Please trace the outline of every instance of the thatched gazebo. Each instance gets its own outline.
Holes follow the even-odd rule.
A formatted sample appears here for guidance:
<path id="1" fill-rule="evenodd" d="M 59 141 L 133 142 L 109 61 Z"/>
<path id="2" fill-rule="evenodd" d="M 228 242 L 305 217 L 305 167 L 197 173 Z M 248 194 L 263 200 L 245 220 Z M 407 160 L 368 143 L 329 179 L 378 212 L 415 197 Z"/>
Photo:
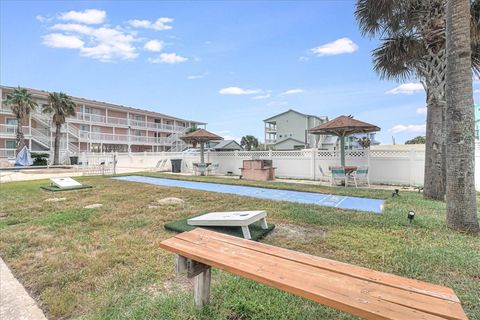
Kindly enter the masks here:
<path id="1" fill-rule="evenodd" d="M 204 146 L 206 142 L 213 140 L 223 140 L 223 138 L 219 136 L 204 129 L 201 129 L 194 131 L 187 134 L 179 138 L 182 140 L 188 143 L 196 143 L 200 144 L 200 163 L 204 163 Z"/>
<path id="2" fill-rule="evenodd" d="M 340 137 L 341 145 L 341 165 L 345 167 L 345 137 L 357 133 L 366 133 L 380 131 L 380 128 L 374 125 L 361 121 L 355 119 L 351 116 L 340 116 L 332 120 L 309 130 L 309 132 L 313 134 L 324 135 L 334 135 Z"/>

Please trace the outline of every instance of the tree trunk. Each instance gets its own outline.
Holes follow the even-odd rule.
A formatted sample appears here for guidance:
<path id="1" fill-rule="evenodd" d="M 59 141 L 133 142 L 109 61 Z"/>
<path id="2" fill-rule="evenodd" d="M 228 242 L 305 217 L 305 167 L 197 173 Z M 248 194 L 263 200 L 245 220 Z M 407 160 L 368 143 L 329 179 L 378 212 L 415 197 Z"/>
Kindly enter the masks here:
<path id="1" fill-rule="evenodd" d="M 445 147 L 445 104 L 435 98 L 428 98 L 427 115 L 426 140 L 425 160 L 424 183 L 424 197 L 427 199 L 439 200 L 443 201 L 445 199 L 446 185 L 446 169 L 445 160 L 446 156 Z"/>
<path id="2" fill-rule="evenodd" d="M 17 143 L 16 154 L 18 154 L 23 148 L 26 145 L 24 137 L 22 124 L 23 124 L 22 118 L 17 118 L 17 124 L 16 143 Z"/>
<path id="3" fill-rule="evenodd" d="M 58 165 L 59 163 L 60 142 L 61 138 L 61 124 L 58 124 L 57 122 L 56 127 L 54 145 L 54 165 Z"/>
<path id="4" fill-rule="evenodd" d="M 474 133 L 474 119 L 470 35 L 470 0 L 447 0 L 447 89 L 446 93 L 447 101 L 447 165 L 447 224 L 450 228 L 463 231 L 476 233 L 480 232 L 477 214 L 474 169 L 475 146 Z"/>

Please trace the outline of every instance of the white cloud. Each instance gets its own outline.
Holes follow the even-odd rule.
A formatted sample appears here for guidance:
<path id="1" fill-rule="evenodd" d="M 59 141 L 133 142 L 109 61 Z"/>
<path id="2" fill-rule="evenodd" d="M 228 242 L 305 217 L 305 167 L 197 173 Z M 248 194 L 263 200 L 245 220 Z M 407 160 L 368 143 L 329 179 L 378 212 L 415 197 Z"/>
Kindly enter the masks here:
<path id="1" fill-rule="evenodd" d="M 474 93 L 480 93 L 480 89 L 476 89 L 475 88 Z"/>
<path id="2" fill-rule="evenodd" d="M 144 46 L 144 49 L 149 50 L 147 51 L 157 52 L 161 51 L 163 49 L 164 45 L 163 41 L 155 40 L 150 40 L 146 42 Z"/>
<path id="3" fill-rule="evenodd" d="M 427 107 L 420 107 L 416 109 L 416 114 L 423 115 L 427 115 Z"/>
<path id="4" fill-rule="evenodd" d="M 336 55 L 348 53 L 352 53 L 358 50 L 358 45 L 354 43 L 351 39 L 345 37 L 336 40 L 332 42 L 310 49 L 310 52 L 316 55 L 321 56 L 332 55 Z"/>
<path id="5" fill-rule="evenodd" d="M 60 30 L 68 33 L 72 33 L 75 35 L 54 33 L 43 36 L 43 43 L 48 46 L 62 48 L 74 48 L 79 49 L 82 56 L 90 57 L 104 62 L 119 59 L 125 60 L 137 58 L 138 54 L 133 43 L 138 40 L 133 35 L 125 33 L 118 29 L 109 28 L 105 27 L 95 28 L 77 24 L 56 24 L 51 29 Z"/>
<path id="6" fill-rule="evenodd" d="M 420 83 L 406 83 L 398 86 L 386 92 L 386 94 L 394 94 L 394 95 L 398 94 L 402 94 L 411 95 L 419 91 L 424 91 L 424 86 Z"/>
<path id="7" fill-rule="evenodd" d="M 106 12 L 102 10 L 92 9 L 88 9 L 84 11 L 71 11 L 63 13 L 59 15 L 59 19 L 62 20 L 73 21 L 81 23 L 90 24 L 99 24 L 104 22 L 106 17 Z"/>
<path id="8" fill-rule="evenodd" d="M 260 92 L 260 90 L 256 89 L 247 89 L 234 86 L 230 87 L 228 87 L 220 89 L 219 92 L 220 94 L 225 95 L 246 95 L 255 94 Z"/>
<path id="9" fill-rule="evenodd" d="M 160 17 L 154 22 L 152 22 L 148 20 L 141 20 L 137 19 L 129 20 L 128 22 L 132 27 L 139 28 L 143 28 L 157 30 L 157 31 L 170 30 L 173 28 L 169 23 L 173 22 L 173 18 L 164 17 Z"/>
<path id="10" fill-rule="evenodd" d="M 268 93 L 264 95 L 260 95 L 252 97 L 253 100 L 256 100 L 267 99 L 271 97 L 271 95 L 272 94 Z"/>
<path id="11" fill-rule="evenodd" d="M 152 63 L 163 63 L 172 64 L 184 62 L 189 60 L 185 57 L 180 56 L 175 53 L 163 53 L 158 56 L 159 57 L 153 58 L 149 58 L 148 61 Z"/>
<path id="12" fill-rule="evenodd" d="M 75 36 L 65 35 L 57 33 L 51 33 L 53 34 L 48 34 L 44 36 L 43 37 L 43 44 L 47 46 L 58 48 L 78 49 L 83 48 L 84 44 L 82 40 Z"/>
<path id="13" fill-rule="evenodd" d="M 51 27 L 51 29 L 69 32 L 75 32 L 83 34 L 92 34 L 93 30 L 93 28 L 80 24 L 70 23 L 68 24 L 56 24 Z"/>
<path id="14" fill-rule="evenodd" d="M 290 89 L 280 94 L 283 95 L 289 95 L 303 93 L 304 91 L 303 89 L 298 88 L 294 89 Z"/>
<path id="15" fill-rule="evenodd" d="M 426 130 L 426 126 L 425 124 L 413 125 L 403 125 L 399 124 L 390 129 L 391 132 L 394 133 L 424 133 Z"/>
<path id="16" fill-rule="evenodd" d="M 204 73 L 196 75 L 193 75 L 187 76 L 188 81 L 189 80 L 195 80 L 203 78 L 208 75 L 208 72 L 204 72 Z"/>
<path id="17" fill-rule="evenodd" d="M 272 101 L 266 104 L 268 105 L 266 106 L 271 107 L 284 107 L 288 106 L 288 102 L 284 101 Z"/>

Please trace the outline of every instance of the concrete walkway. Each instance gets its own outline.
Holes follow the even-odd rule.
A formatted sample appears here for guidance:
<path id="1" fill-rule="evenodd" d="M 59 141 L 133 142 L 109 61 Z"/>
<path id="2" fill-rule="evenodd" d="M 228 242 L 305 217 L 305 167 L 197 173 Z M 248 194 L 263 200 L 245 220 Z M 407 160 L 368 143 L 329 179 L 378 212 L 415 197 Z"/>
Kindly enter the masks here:
<path id="1" fill-rule="evenodd" d="M 0 257 L 0 319 L 5 320 L 47 320 L 40 308 L 36 305 L 35 301 L 31 298 L 25 289 L 13 275 L 10 270 Z"/>

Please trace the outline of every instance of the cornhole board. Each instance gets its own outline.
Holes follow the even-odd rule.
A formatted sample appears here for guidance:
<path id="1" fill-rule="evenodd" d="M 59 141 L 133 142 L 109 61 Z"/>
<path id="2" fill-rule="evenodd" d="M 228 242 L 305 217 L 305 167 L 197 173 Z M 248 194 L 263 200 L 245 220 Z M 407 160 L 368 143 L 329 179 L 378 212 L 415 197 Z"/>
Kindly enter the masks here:
<path id="1" fill-rule="evenodd" d="M 266 219 L 266 211 L 233 211 L 231 212 L 213 212 L 198 216 L 187 220 L 187 224 L 195 226 L 220 226 L 241 227 L 243 235 L 245 239 L 251 239 L 251 233 L 250 235 L 249 225 L 257 221 L 261 221 L 261 228 L 265 230 L 269 228 Z"/>
<path id="2" fill-rule="evenodd" d="M 64 177 L 66 178 L 50 178 L 51 186 L 43 186 L 40 188 L 50 191 L 56 191 L 73 190 L 89 188 L 91 188 L 92 187 L 88 185 L 84 185 L 73 179 L 69 177 Z"/>

